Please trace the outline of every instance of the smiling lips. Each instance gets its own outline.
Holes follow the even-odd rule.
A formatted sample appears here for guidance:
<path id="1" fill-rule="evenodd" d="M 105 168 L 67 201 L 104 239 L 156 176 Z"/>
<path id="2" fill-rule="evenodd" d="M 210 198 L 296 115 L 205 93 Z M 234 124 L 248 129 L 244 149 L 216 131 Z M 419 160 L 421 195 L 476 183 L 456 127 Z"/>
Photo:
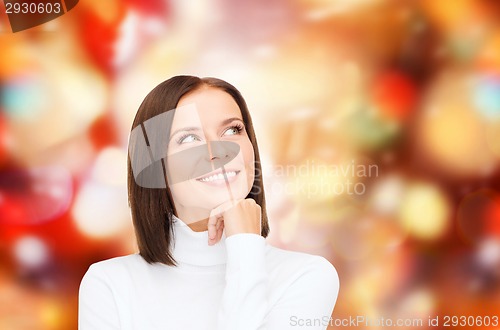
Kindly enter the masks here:
<path id="1" fill-rule="evenodd" d="M 219 171 L 215 172 L 217 173 L 207 175 L 196 179 L 197 181 L 211 183 L 209 182 L 217 183 L 223 181 L 224 181 L 224 175 L 220 169 Z M 229 180 L 239 174 L 240 170 L 226 170 L 225 173 L 228 179 L 228 181 L 232 181 L 233 180 Z"/>

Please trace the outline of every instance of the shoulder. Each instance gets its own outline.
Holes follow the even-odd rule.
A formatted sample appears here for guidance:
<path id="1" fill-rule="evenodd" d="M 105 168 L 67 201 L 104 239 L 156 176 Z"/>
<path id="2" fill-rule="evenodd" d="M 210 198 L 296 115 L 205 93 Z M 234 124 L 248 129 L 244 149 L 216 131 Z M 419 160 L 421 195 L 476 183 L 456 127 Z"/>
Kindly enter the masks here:
<path id="1" fill-rule="evenodd" d="M 267 254 L 267 258 L 271 264 L 275 265 L 297 267 L 296 266 L 313 268 L 319 270 L 332 274 L 337 273 L 335 268 L 332 263 L 322 256 L 307 253 L 298 251 L 286 250 L 282 248 L 274 247 L 276 246 L 266 243 Z"/>
<path id="2" fill-rule="evenodd" d="M 102 280 L 106 280 L 113 281 L 125 275 L 134 271 L 140 270 L 140 268 L 145 267 L 146 262 L 144 260 L 139 254 L 129 254 L 131 255 L 122 256 L 109 259 L 97 262 L 90 265 L 83 278 L 82 282 L 91 278 L 98 278 Z"/>
<path id="3" fill-rule="evenodd" d="M 267 244 L 267 266 L 270 273 L 282 279 L 287 278 L 292 281 L 297 281 L 320 282 L 323 286 L 327 286 L 333 291 L 338 291 L 339 285 L 339 277 L 336 269 L 332 263 L 324 257 L 303 252 L 286 250 Z"/>

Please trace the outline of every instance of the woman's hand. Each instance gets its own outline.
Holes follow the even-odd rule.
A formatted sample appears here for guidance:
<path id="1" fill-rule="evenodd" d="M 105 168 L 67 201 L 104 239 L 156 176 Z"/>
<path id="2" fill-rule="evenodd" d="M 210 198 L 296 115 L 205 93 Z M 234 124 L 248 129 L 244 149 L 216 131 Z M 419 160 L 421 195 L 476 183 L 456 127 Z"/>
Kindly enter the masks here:
<path id="1" fill-rule="evenodd" d="M 208 222 L 208 233 L 209 239 L 208 244 L 211 245 L 215 244 L 221 239 L 223 230 L 225 229 L 226 237 L 240 233 L 250 233 L 261 234 L 261 207 L 256 203 L 254 199 L 248 198 L 235 201 L 229 201 L 212 210 Z"/>

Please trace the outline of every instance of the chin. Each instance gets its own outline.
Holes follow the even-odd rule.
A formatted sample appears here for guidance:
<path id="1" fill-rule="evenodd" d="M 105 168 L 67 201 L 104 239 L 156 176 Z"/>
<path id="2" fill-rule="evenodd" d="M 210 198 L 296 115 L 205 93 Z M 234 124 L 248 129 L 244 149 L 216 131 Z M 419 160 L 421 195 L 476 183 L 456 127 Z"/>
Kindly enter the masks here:
<path id="1" fill-rule="evenodd" d="M 227 191 L 224 192 L 220 194 L 216 193 L 211 194 L 208 198 L 210 205 L 215 207 L 220 205 L 231 200 L 231 197 Z M 248 194 L 248 192 L 244 191 L 232 190 L 232 198 L 235 200 L 240 200 L 245 198 Z"/>
<path id="2" fill-rule="evenodd" d="M 236 180 L 230 183 L 231 194 L 229 192 L 226 183 L 213 185 L 200 182 L 194 179 L 181 183 L 175 185 L 175 196 L 180 200 L 184 200 L 184 205 L 199 208 L 211 210 L 220 205 L 231 200 L 231 196 L 236 200 L 245 199 L 248 195 L 251 189 L 247 179 L 245 176 L 241 176 Z"/>

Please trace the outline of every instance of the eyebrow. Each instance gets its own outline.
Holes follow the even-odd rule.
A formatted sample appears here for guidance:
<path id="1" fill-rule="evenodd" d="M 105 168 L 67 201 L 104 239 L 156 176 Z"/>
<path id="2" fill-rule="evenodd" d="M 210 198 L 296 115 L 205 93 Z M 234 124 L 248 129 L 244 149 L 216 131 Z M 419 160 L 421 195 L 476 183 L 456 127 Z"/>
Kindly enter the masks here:
<path id="1" fill-rule="evenodd" d="M 170 137 L 171 138 L 180 132 L 184 131 L 189 132 L 195 131 L 199 131 L 201 130 L 200 127 L 192 126 L 190 127 L 186 127 L 178 129 L 173 132 Z M 243 123 L 244 123 L 242 119 L 238 117 L 232 117 L 222 121 L 219 126 L 223 126 L 228 124 L 236 120 L 240 121 Z"/>

